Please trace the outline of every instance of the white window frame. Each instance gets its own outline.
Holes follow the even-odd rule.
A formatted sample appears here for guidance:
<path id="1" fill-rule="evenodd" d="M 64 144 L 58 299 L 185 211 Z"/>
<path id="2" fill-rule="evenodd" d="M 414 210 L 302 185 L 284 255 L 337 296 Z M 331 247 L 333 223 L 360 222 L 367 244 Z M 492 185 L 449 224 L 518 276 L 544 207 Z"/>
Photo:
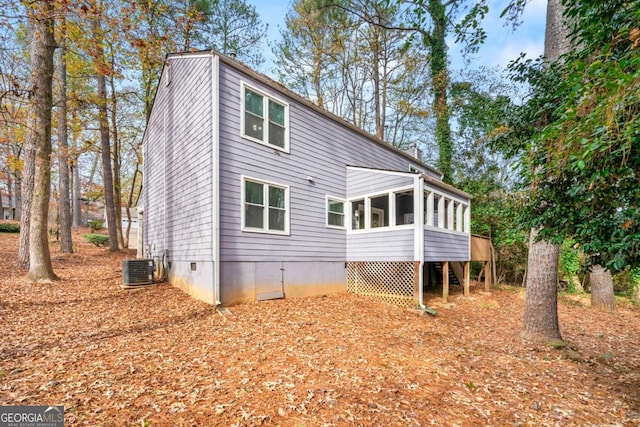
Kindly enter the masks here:
<path id="1" fill-rule="evenodd" d="M 347 217 L 349 226 L 346 230 L 350 233 L 371 233 L 404 229 L 411 229 L 415 227 L 416 215 L 414 211 L 414 224 L 408 224 L 396 225 L 395 222 L 396 207 L 395 194 L 406 192 L 413 189 L 413 186 L 404 186 L 378 192 L 361 195 L 348 198 L 346 205 L 348 205 Z M 380 227 L 371 227 L 371 220 L 372 212 L 384 217 L 384 210 L 372 207 L 371 204 L 371 199 L 375 198 L 388 195 L 389 204 L 388 208 L 389 212 L 389 225 Z M 354 218 L 353 213 L 353 202 L 364 200 L 364 216 L 365 214 L 364 228 L 360 229 L 353 229 Z"/>
<path id="2" fill-rule="evenodd" d="M 455 197 L 429 186 L 424 186 L 424 193 L 427 199 L 425 204 L 424 223 L 425 228 L 449 233 L 462 234 L 470 234 L 470 217 L 471 213 L 469 201 Z M 438 219 L 435 218 L 435 210 L 437 204 Z"/>
<path id="3" fill-rule="evenodd" d="M 347 210 L 348 205 L 345 199 L 328 195 L 325 198 L 325 226 L 328 228 L 338 229 L 345 230 L 346 228 L 346 223 L 348 219 L 349 215 L 347 214 Z M 329 213 L 338 214 L 338 213 L 329 211 L 329 201 L 338 202 L 343 203 L 343 211 L 342 215 L 343 219 L 343 226 L 333 225 L 329 224 Z"/>
<path id="4" fill-rule="evenodd" d="M 282 100 L 266 93 L 244 82 L 241 82 L 240 116 L 240 133 L 243 138 L 282 152 L 289 153 L 289 132 L 290 128 L 289 113 L 289 104 Z M 245 99 L 246 89 L 263 97 L 263 140 L 258 139 L 246 134 L 245 133 Z M 280 147 L 269 143 L 269 125 L 268 106 L 269 100 L 281 105 L 284 107 L 284 147 Z"/>
<path id="5" fill-rule="evenodd" d="M 246 232 L 281 235 L 290 235 L 290 186 L 257 178 L 241 175 L 241 231 Z M 245 214 L 246 192 L 245 185 L 247 181 L 263 185 L 263 198 L 264 204 L 263 209 L 263 228 L 245 227 Z M 285 190 L 285 218 L 284 230 L 272 230 L 268 228 L 269 224 L 269 186 L 280 188 Z"/>

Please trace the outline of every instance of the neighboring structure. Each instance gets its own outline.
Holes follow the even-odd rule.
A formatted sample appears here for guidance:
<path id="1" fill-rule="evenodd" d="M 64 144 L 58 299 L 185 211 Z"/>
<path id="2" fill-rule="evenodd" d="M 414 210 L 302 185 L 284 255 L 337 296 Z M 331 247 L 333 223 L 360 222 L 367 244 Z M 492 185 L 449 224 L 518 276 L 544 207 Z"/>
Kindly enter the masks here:
<path id="1" fill-rule="evenodd" d="M 130 231 L 137 233 L 138 229 L 139 220 L 138 215 L 138 209 L 135 207 L 131 207 L 129 210 L 129 214 L 131 219 Z M 121 226 L 124 233 L 129 225 L 129 220 L 127 214 L 127 207 L 121 207 Z M 108 224 L 106 212 L 106 208 L 103 208 L 103 218 L 105 227 L 108 227 Z"/>
<path id="2" fill-rule="evenodd" d="M 163 260 L 171 283 L 212 304 L 229 304 L 271 298 L 320 294 L 348 290 L 410 305 L 422 305 L 422 282 L 432 275 L 432 262 L 444 268 L 444 281 L 447 285 L 449 261 L 465 262 L 467 292 L 470 254 L 470 195 L 441 182 L 441 173 L 416 158 L 385 143 L 286 89 L 280 84 L 234 60 L 214 52 L 168 54 L 144 138 L 143 256 Z"/>

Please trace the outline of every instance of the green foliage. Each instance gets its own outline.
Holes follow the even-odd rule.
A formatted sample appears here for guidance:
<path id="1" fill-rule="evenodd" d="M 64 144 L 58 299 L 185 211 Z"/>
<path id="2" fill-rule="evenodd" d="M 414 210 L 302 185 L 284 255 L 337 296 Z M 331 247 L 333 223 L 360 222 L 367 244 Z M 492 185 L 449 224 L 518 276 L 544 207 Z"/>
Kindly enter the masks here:
<path id="1" fill-rule="evenodd" d="M 632 299 L 636 301 L 636 302 L 640 302 L 640 301 L 638 301 L 640 294 L 639 290 L 640 286 L 640 268 L 630 269 L 630 275 L 632 280 L 630 292 L 629 292 Z"/>
<path id="2" fill-rule="evenodd" d="M 88 224 L 92 232 L 95 232 L 103 228 L 104 224 L 104 220 L 100 219 L 93 219 L 95 220 L 90 220 L 89 219 Z"/>
<path id="3" fill-rule="evenodd" d="M 215 49 L 223 54 L 235 53 L 240 60 L 257 68 L 265 61 L 261 45 L 266 36 L 268 25 L 262 22 L 255 6 L 244 0 L 199 0 L 194 4 L 198 12 L 199 18 L 196 22 L 195 44 L 202 49 Z"/>
<path id="4" fill-rule="evenodd" d="M 561 276 L 570 281 L 571 278 L 579 273 L 581 268 L 581 265 L 579 253 L 575 240 L 571 238 L 566 238 L 560 247 L 559 267 L 561 274 Z"/>
<path id="5" fill-rule="evenodd" d="M 505 119 L 509 111 L 513 106 L 508 96 L 495 94 L 515 93 L 514 88 L 505 84 L 500 75 L 495 70 L 485 69 L 480 72 L 463 74 L 459 82 L 453 84 L 451 88 L 451 108 L 454 124 L 454 135 L 456 142 L 456 155 L 454 159 L 456 174 L 455 184 L 473 196 L 473 210 L 471 226 L 472 233 L 491 237 L 497 260 L 497 274 L 500 280 L 519 285 L 522 281 L 526 263 L 529 230 L 521 228 L 518 221 L 514 221 L 522 203 L 521 194 L 510 190 L 510 167 L 502 148 L 489 144 L 506 132 Z"/>
<path id="6" fill-rule="evenodd" d="M 630 266 L 640 266 L 640 124 L 640 103 L 637 95 L 640 90 L 640 37 L 637 1 L 617 1 L 610 2 L 566 2 L 566 13 L 573 25 L 573 46 L 578 46 L 558 63 L 543 68 L 539 63 L 520 63 L 511 68 L 519 73 L 520 78 L 532 82 L 534 90 L 531 98 L 514 118 L 512 136 L 521 159 L 523 176 L 530 194 L 521 219 L 530 226 L 542 228 L 540 237 L 559 244 L 569 236 L 573 236 L 592 263 L 598 263 L 615 272 Z"/>
<path id="7" fill-rule="evenodd" d="M 457 183 L 463 190 L 473 195 L 473 212 L 471 226 L 472 233 L 490 237 L 496 253 L 497 274 L 501 281 L 520 285 L 526 263 L 527 255 L 528 231 L 521 228 L 513 219 L 517 214 L 520 202 L 517 194 L 511 193 L 502 187 L 495 174 L 488 174 L 474 178 L 470 177 Z"/>
<path id="8" fill-rule="evenodd" d="M 19 224 L 9 223 L 0 223 L 0 232 L 9 233 L 18 233 L 20 232 L 20 228 Z"/>
<path id="9" fill-rule="evenodd" d="M 621 294 L 634 298 L 637 294 L 637 290 L 640 285 L 640 269 L 626 269 L 612 276 L 614 290 L 617 294 Z"/>
<path id="10" fill-rule="evenodd" d="M 102 247 L 108 245 L 109 241 L 109 237 L 106 235 L 91 233 L 93 234 L 85 234 L 84 237 L 86 241 L 95 245 L 95 246 Z"/>

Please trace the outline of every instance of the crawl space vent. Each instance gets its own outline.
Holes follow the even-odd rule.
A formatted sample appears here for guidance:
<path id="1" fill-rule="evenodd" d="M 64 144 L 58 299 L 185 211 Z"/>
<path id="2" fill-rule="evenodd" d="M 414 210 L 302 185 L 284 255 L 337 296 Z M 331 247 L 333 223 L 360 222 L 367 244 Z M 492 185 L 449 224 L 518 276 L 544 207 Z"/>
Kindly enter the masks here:
<path id="1" fill-rule="evenodd" d="M 134 260 L 124 260 L 122 268 L 124 284 L 128 285 L 149 284 L 153 284 L 154 261 L 150 259 L 136 259 Z"/>

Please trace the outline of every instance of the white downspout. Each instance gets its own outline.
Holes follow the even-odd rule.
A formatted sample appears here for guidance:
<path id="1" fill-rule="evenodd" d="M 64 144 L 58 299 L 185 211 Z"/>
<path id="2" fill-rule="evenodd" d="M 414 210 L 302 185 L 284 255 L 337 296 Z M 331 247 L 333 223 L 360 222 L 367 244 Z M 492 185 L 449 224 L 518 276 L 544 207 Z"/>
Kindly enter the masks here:
<path id="1" fill-rule="evenodd" d="M 422 176 L 420 175 L 414 177 L 414 259 L 419 261 L 419 271 L 418 276 L 419 280 L 418 299 L 418 306 L 421 310 L 426 308 L 423 303 L 423 278 L 424 256 L 424 181 Z"/>
<path id="2" fill-rule="evenodd" d="M 219 57 L 212 52 L 211 55 L 211 111 L 212 153 L 212 166 L 213 209 L 212 213 L 213 225 L 213 236 L 214 242 L 213 255 L 214 275 L 213 279 L 214 293 L 214 305 L 218 306 L 221 304 L 220 297 L 220 172 L 219 149 Z"/>

